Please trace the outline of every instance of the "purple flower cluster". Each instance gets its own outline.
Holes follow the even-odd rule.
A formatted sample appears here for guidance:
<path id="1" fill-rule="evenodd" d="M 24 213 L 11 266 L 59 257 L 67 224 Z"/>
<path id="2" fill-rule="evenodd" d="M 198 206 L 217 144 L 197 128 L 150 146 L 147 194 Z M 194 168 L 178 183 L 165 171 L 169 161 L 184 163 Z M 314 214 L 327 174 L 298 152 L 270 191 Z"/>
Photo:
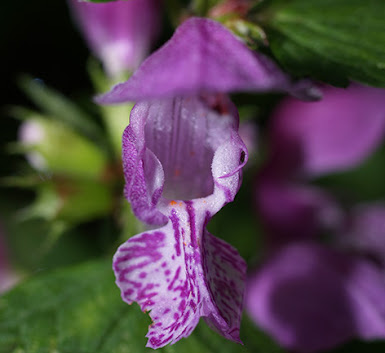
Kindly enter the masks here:
<path id="1" fill-rule="evenodd" d="M 284 101 L 273 114 L 270 127 L 270 157 L 258 177 L 257 198 L 259 210 L 267 232 L 267 241 L 270 253 L 265 262 L 249 280 L 246 301 L 249 312 L 256 322 L 283 345 L 299 352 L 312 352 L 327 349 L 350 338 L 377 339 L 385 337 L 385 204 L 381 202 L 343 207 L 334 196 L 321 188 L 309 184 L 310 180 L 330 173 L 349 169 L 361 164 L 385 139 L 385 91 L 353 84 L 347 89 L 324 87 L 322 101 L 308 104 L 291 98 Z M 324 233 L 328 235 L 328 244 L 319 240 Z"/>

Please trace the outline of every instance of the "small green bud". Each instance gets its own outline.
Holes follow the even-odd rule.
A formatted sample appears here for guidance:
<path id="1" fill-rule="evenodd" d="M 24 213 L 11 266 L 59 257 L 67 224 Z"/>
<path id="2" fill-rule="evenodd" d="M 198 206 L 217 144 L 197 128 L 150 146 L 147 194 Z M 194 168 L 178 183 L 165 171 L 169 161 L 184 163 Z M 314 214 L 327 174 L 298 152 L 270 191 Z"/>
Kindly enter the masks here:
<path id="1" fill-rule="evenodd" d="M 100 179 L 106 168 L 107 162 L 107 157 L 100 148 L 65 125 L 58 122 L 51 121 L 46 118 L 34 116 L 22 124 L 20 131 L 20 140 L 27 153 L 27 158 L 32 166 L 38 170 L 75 177 L 96 179 Z"/>

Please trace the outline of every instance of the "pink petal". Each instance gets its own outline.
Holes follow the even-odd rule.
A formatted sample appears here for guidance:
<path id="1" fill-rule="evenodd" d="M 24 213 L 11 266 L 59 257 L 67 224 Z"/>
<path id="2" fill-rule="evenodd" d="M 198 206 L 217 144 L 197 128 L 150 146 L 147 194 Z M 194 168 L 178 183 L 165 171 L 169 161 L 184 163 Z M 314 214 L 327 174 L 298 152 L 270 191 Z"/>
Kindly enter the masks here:
<path id="1" fill-rule="evenodd" d="M 106 71 L 112 76 L 118 75 L 126 70 L 131 71 L 137 68 L 139 65 L 149 53 L 151 42 L 158 36 L 160 21 L 160 13 L 159 0 L 146 0 L 114 1 L 106 3 L 94 3 L 75 0 L 68 0 L 74 16 L 88 43 L 96 56 L 100 58 L 105 66 Z"/>
<path id="2" fill-rule="evenodd" d="M 272 144 L 274 164 L 282 164 L 290 161 L 291 165 L 289 169 L 296 169 L 306 175 L 315 176 L 355 167 L 371 154 L 383 141 L 385 134 L 385 90 L 353 84 L 348 88 L 344 89 L 329 87 L 324 88 L 322 101 L 307 104 L 289 97 L 279 107 L 272 118 Z"/>

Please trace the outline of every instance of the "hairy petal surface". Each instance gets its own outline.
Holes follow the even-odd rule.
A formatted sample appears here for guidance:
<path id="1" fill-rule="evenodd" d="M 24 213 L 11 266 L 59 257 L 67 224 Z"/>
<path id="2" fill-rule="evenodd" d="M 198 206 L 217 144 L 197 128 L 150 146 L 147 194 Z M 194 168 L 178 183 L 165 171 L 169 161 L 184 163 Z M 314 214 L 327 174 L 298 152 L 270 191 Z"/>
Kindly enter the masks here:
<path id="1" fill-rule="evenodd" d="M 372 153 L 383 141 L 385 134 L 385 90 L 353 84 L 346 89 L 327 87 L 323 88 L 323 98 L 321 102 L 305 103 L 293 98 L 286 99 L 278 108 L 272 118 L 271 135 L 274 164 L 280 165 L 281 171 L 298 171 L 307 176 L 317 176 L 354 167 L 360 163 Z"/>
<path id="2" fill-rule="evenodd" d="M 135 215 L 145 223 L 157 225 L 165 224 L 167 219 L 156 207 L 163 190 L 164 176 L 163 169 L 159 161 L 150 150 L 146 148 L 144 140 L 144 123 L 139 118 L 137 126 L 132 123 L 125 130 L 123 136 L 122 152 L 123 156 L 123 168 L 126 181 L 124 192 L 125 196 L 131 203 L 132 209 Z M 140 110 L 134 107 L 133 112 Z"/>
<path id="3" fill-rule="evenodd" d="M 160 8 L 159 0 L 144 0 L 116 1 L 105 3 L 93 3 L 76 0 L 69 0 L 74 16 L 88 43 L 95 55 L 101 59 L 107 72 L 112 76 L 118 75 L 126 70 L 131 71 L 137 68 L 149 52 L 151 43 L 157 35 L 159 30 L 160 20 L 159 12 Z"/>
<path id="4" fill-rule="evenodd" d="M 298 352 L 314 352 L 328 349 L 351 338 L 380 339 L 385 338 L 385 282 L 383 273 L 370 263 L 349 257 L 316 245 L 294 244 L 278 251 L 270 260 L 265 263 L 255 275 L 250 278 L 247 289 L 246 304 L 250 314 L 257 323 L 283 345 Z"/>
<path id="5" fill-rule="evenodd" d="M 129 80 L 116 86 L 109 92 L 97 98 L 98 103 L 107 104 L 179 96 L 185 96 L 221 92 L 246 91 L 286 91 L 305 99 L 318 99 L 319 95 L 309 82 L 302 82 L 298 84 L 292 84 L 288 76 L 283 73 L 273 62 L 262 54 L 253 52 L 249 49 L 227 29 L 217 22 L 206 18 L 190 18 L 180 25 L 170 40 L 143 63 Z"/>

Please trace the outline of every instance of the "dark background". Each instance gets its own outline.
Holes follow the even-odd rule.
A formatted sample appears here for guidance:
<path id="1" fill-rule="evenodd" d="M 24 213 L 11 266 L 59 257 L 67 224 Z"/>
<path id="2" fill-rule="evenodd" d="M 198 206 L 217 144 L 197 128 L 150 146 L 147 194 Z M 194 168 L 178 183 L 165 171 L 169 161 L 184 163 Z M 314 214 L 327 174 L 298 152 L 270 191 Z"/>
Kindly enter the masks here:
<path id="1" fill-rule="evenodd" d="M 50 86 L 70 97 L 74 97 L 84 90 L 91 91 L 91 85 L 88 80 L 85 68 L 85 64 L 89 54 L 88 50 L 73 23 L 67 7 L 66 1 L 49 0 L 0 1 L 0 41 L 2 50 L 1 55 L 0 75 L 1 79 L 0 124 L 0 176 L 8 175 L 14 171 L 19 158 L 8 154 L 5 147 L 7 143 L 16 139 L 17 128 L 18 122 L 7 114 L 7 106 L 12 105 L 32 106 L 30 102 L 18 87 L 17 82 L 19 76 L 24 73 L 40 79 Z M 1 188 L 1 194 L 5 190 Z"/>

